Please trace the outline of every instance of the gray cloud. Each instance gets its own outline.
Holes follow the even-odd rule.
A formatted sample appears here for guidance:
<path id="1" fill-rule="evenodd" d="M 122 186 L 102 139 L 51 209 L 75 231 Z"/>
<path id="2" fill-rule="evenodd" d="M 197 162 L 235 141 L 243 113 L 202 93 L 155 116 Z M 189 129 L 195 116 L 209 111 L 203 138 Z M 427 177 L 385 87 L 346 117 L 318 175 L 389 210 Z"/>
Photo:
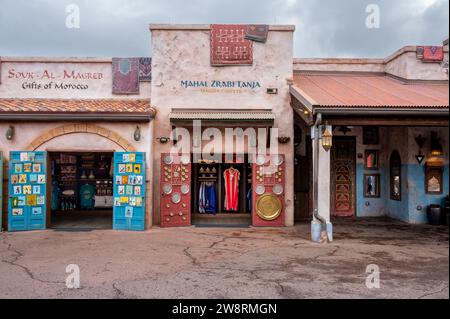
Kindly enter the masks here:
<path id="1" fill-rule="evenodd" d="M 385 57 L 404 45 L 413 44 L 440 44 L 448 36 L 449 22 L 449 0 L 275 0 L 271 1 L 251 0 L 87 0 L 0 0 L 0 55 L 77 56 L 146 56 L 150 54 L 150 33 L 147 26 L 151 23 L 244 23 L 295 24 L 297 28 L 295 35 L 295 57 Z M 81 29 L 66 29 L 65 24 L 66 15 L 65 6 L 72 3 L 78 4 L 81 11 Z M 381 29 L 368 29 L 365 25 L 366 14 L 365 9 L 369 3 L 379 4 L 381 11 Z"/>

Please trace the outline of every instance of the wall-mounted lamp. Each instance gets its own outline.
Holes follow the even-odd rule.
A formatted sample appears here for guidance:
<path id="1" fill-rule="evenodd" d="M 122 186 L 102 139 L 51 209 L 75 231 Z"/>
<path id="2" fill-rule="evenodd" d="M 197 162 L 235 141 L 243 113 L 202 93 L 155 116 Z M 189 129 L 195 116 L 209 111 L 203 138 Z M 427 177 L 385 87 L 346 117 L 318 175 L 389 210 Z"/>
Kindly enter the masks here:
<path id="1" fill-rule="evenodd" d="M 341 126 L 339 130 L 341 132 L 345 135 L 347 135 L 347 133 L 351 132 L 351 129 L 347 126 Z"/>
<path id="2" fill-rule="evenodd" d="M 140 141 L 141 137 L 141 131 L 139 126 L 137 126 L 134 133 L 134 140 L 136 141 Z"/>
<path id="3" fill-rule="evenodd" d="M 333 136 L 331 132 L 327 126 L 326 125 L 322 135 L 322 146 L 328 153 L 332 147 L 333 143 L 332 138 Z"/>
<path id="4" fill-rule="evenodd" d="M 9 126 L 7 130 L 5 135 L 7 140 L 11 141 L 14 137 L 15 134 L 15 130 L 14 126 Z"/>
<path id="5" fill-rule="evenodd" d="M 416 144 L 418 145 L 421 150 L 424 146 L 427 140 L 428 139 L 422 136 L 423 135 L 419 135 L 415 137 Z"/>
<path id="6" fill-rule="evenodd" d="M 286 144 L 290 142 L 291 138 L 289 137 L 278 137 L 278 140 L 280 144 Z"/>
<path id="7" fill-rule="evenodd" d="M 162 144 L 167 144 L 170 140 L 170 138 L 168 137 L 160 137 L 156 139 Z"/>

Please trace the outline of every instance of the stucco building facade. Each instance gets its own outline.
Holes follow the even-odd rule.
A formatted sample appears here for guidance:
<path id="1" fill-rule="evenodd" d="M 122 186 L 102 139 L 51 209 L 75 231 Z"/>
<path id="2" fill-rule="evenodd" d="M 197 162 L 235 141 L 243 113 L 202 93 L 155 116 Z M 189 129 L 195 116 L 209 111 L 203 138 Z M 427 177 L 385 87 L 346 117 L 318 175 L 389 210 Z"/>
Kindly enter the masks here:
<path id="1" fill-rule="evenodd" d="M 12 216 L 25 213 L 27 206 L 39 206 L 26 196 L 45 196 L 42 228 L 52 228 L 52 215 L 56 218 L 78 214 L 82 203 L 80 187 L 91 184 L 93 201 L 84 223 L 97 213 L 110 212 L 111 228 L 115 225 L 115 212 L 121 211 L 120 220 L 136 230 L 160 226 L 166 227 L 234 225 L 285 227 L 306 220 L 312 220 L 312 236 L 315 241 L 323 240 L 320 230 L 328 230 L 328 239 L 332 240 L 332 221 L 334 217 L 363 217 L 386 216 L 412 223 L 427 223 L 427 207 L 432 204 L 441 205 L 448 192 L 448 42 L 443 43 L 443 61 L 426 62 L 418 55 L 418 46 L 404 47 L 386 59 L 293 59 L 293 26 L 267 26 L 266 42 L 252 42 L 252 62 L 245 65 L 217 66 L 212 63 L 211 25 L 150 25 L 152 47 L 151 82 L 139 82 L 139 94 L 112 94 L 112 59 L 1 57 L 0 108 L 0 150 L 3 154 L 3 229 L 10 229 Z M 47 176 L 38 194 L 33 194 L 33 185 L 15 183 L 14 179 L 20 178 L 32 152 L 47 157 L 47 161 L 37 163 L 41 171 L 27 173 Z M 54 180 L 67 187 L 66 175 L 74 177 L 77 186 L 57 190 Z M 73 156 L 75 163 L 70 164 L 75 173 L 65 173 L 65 156 Z M 239 175 L 234 189 L 228 184 L 230 171 Z M 110 205 L 97 207 L 95 202 L 111 197 Z M 100 162 L 108 162 L 109 173 L 104 172 Z M 22 206 L 11 205 L 12 200 L 25 200 Z M 143 175 L 142 189 L 135 179 Z M 325 138 L 331 138 L 332 145 L 326 145 Z M 125 172 L 129 182 L 122 183 Z M 226 139 L 231 131 L 233 140 Z M 136 200 L 145 202 L 136 206 Z"/>

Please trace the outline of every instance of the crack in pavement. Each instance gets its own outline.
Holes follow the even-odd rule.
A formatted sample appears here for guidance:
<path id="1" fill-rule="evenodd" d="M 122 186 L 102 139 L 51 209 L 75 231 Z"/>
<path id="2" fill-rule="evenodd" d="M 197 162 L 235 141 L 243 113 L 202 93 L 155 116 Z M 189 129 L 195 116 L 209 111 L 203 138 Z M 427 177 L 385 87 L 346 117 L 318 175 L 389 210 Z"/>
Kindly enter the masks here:
<path id="1" fill-rule="evenodd" d="M 422 295 L 417 298 L 419 299 L 423 299 L 430 296 L 443 292 L 444 290 L 448 290 L 449 289 L 449 285 L 448 284 L 443 287 L 443 288 L 438 291 L 427 293 Z"/>
<path id="2" fill-rule="evenodd" d="M 37 278 L 29 268 L 25 266 L 18 263 L 17 262 L 20 258 L 24 257 L 24 254 L 18 250 L 14 248 L 12 244 L 7 241 L 7 235 L 4 235 L 2 241 L 3 244 L 7 246 L 8 251 L 13 253 L 13 260 L 7 260 L 2 258 L 1 262 L 8 264 L 15 267 L 18 267 L 24 271 L 30 278 L 30 279 L 46 284 L 63 284 L 63 282 L 55 281 L 44 280 Z"/>
<path id="3" fill-rule="evenodd" d="M 185 255 L 186 256 L 191 260 L 193 265 L 195 266 L 199 266 L 200 264 L 200 262 L 198 262 L 198 259 L 194 257 L 190 252 L 189 254 L 189 250 L 192 248 L 190 246 L 186 248 L 183 251 L 183 252 Z"/>
<path id="4" fill-rule="evenodd" d="M 321 258 L 328 257 L 336 256 L 334 255 L 339 251 L 340 247 L 341 246 L 336 245 L 334 250 L 333 251 L 322 254 L 320 254 L 316 256 L 313 258 L 311 259 L 315 261 L 316 261 Z"/>
<path id="5" fill-rule="evenodd" d="M 117 287 L 117 283 L 114 282 L 112 285 L 112 287 L 115 292 L 115 299 L 119 299 L 126 298 L 125 295 L 125 294 L 122 290 Z"/>

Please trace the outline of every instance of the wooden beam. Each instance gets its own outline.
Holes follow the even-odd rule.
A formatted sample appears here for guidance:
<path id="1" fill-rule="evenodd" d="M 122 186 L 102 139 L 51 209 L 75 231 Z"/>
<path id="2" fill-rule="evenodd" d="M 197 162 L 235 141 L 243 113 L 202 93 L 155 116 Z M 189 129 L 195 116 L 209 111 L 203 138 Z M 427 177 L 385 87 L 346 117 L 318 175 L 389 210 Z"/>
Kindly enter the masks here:
<path id="1" fill-rule="evenodd" d="M 329 125 L 338 126 L 350 125 L 353 126 L 396 126 L 398 127 L 405 126 L 412 127 L 410 126 L 437 127 L 449 127 L 449 117 L 397 117 L 388 117 L 366 116 L 360 116 L 356 117 L 348 116 L 324 116 L 323 120 L 328 122 Z"/>

